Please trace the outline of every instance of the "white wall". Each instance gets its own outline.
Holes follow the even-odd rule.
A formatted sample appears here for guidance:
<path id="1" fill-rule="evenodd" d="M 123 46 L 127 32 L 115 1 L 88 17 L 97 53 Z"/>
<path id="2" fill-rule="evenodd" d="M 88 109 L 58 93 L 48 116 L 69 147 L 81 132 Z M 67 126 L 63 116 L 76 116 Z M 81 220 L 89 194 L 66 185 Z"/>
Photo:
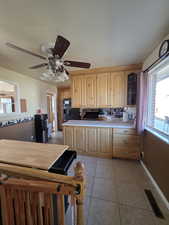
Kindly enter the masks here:
<path id="1" fill-rule="evenodd" d="M 147 68 L 149 66 L 156 60 L 158 59 L 159 55 L 159 49 L 161 45 L 164 40 L 169 39 L 169 33 L 159 44 L 149 56 L 144 60 L 143 65 L 143 70 Z"/>
<path id="2" fill-rule="evenodd" d="M 21 98 L 27 99 L 27 103 L 28 115 L 33 115 L 36 113 L 37 109 L 41 109 L 43 113 L 47 113 L 47 102 L 46 93 L 48 92 L 53 93 L 57 96 L 57 90 L 56 86 L 37 80 L 34 79 L 29 77 L 4 68 L 0 67 L 0 80 L 5 81 L 9 81 L 13 82 L 18 85 L 20 99 Z M 12 114 L 10 115 L 0 115 L 0 120 L 3 120 L 9 118 L 16 118 L 19 116 L 23 116 L 23 114 L 21 115 Z"/>

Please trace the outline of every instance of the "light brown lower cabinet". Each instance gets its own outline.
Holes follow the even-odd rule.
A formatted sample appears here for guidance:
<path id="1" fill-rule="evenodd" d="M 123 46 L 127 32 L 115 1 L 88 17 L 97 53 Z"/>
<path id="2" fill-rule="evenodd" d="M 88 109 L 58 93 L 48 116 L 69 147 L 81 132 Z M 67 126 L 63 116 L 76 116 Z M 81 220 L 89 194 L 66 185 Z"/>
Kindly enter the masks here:
<path id="1" fill-rule="evenodd" d="M 136 130 L 131 128 L 130 129 L 126 129 L 116 128 L 117 129 L 113 129 L 113 156 L 116 158 L 136 159 L 139 159 L 140 155 L 140 135 L 139 137 L 136 133 Z"/>
<path id="2" fill-rule="evenodd" d="M 68 145 L 71 149 L 74 148 L 73 142 L 74 143 L 73 139 L 74 133 L 73 135 L 74 129 L 71 128 L 73 127 L 63 127 L 64 137 L 64 144 Z"/>
<path id="3" fill-rule="evenodd" d="M 69 145 L 71 149 L 76 150 L 78 153 L 87 155 L 110 158 L 114 157 L 115 158 L 138 159 L 139 159 L 140 147 L 140 138 L 136 133 L 135 129 L 130 128 L 128 129 L 115 128 L 115 129 L 110 128 L 88 127 L 82 127 L 64 126 L 64 144 Z"/>
<path id="4" fill-rule="evenodd" d="M 73 133 L 71 135 L 73 134 L 73 150 L 77 150 L 79 152 L 83 152 L 85 149 L 85 144 L 86 134 L 85 129 L 84 129 L 81 127 L 73 127 L 72 129 Z"/>
<path id="5" fill-rule="evenodd" d="M 75 150 L 81 154 L 84 154 L 94 156 L 98 156 L 102 157 L 111 158 L 113 155 L 112 142 L 113 141 L 112 134 L 112 128 L 108 128 L 88 127 L 74 127 L 64 126 L 64 144 L 69 145 L 71 149 Z"/>

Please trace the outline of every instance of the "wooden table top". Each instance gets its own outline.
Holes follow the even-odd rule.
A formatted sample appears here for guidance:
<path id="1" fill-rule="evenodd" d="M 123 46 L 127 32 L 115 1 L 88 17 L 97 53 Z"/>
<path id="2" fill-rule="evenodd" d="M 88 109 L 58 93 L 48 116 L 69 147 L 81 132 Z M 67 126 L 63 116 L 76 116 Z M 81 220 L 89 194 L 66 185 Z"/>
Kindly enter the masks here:
<path id="1" fill-rule="evenodd" d="M 55 161 L 62 155 L 64 151 L 68 149 L 69 147 L 65 145 L 49 144 L 45 144 L 30 142 L 17 141 L 9 140 L 0 140 L 0 161 L 1 163 L 5 163 L 15 165 L 26 167 L 36 168 L 46 170 L 48 170 Z"/>

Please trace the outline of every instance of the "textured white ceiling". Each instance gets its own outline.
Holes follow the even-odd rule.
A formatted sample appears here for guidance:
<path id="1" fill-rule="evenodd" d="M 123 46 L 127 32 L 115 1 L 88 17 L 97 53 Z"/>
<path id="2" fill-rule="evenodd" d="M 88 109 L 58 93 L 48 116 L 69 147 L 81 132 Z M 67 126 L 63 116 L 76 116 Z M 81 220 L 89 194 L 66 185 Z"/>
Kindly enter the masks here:
<path id="1" fill-rule="evenodd" d="M 44 61 L 9 48 L 5 46 L 5 42 L 10 42 L 24 48 L 40 53 L 40 44 L 55 41 L 57 35 L 60 34 L 66 37 L 72 43 L 65 55 L 65 59 L 86 61 L 91 63 L 93 67 L 97 67 L 119 65 L 124 65 L 142 62 L 145 57 L 149 54 L 158 43 L 169 31 L 169 0 L 78 0 L 17 0 L 13 1 L 7 0 L 0 0 L 0 65 L 24 74 L 38 79 L 42 71 L 41 69 L 34 71 L 28 69 L 28 67 Z"/>

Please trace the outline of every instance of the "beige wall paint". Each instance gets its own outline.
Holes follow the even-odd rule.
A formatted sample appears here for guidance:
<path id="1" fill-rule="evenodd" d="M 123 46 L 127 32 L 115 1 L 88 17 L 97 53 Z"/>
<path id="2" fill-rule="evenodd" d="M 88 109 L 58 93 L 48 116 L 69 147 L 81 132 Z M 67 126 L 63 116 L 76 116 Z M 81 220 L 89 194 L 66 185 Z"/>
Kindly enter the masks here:
<path id="1" fill-rule="evenodd" d="M 0 80 L 5 81 L 10 81 L 15 83 L 18 87 L 19 93 L 19 97 L 27 100 L 27 104 L 28 112 L 27 114 L 31 115 L 35 114 L 37 109 L 41 109 L 45 114 L 47 111 L 47 102 L 46 93 L 53 93 L 57 96 L 57 89 L 55 86 L 29 77 L 4 68 L 0 67 Z M 19 116 L 23 116 L 23 114 L 18 114 L 18 112 L 16 116 L 16 114 L 4 115 L 0 115 L 0 120 L 3 120 L 7 118 L 16 118 Z"/>
<path id="2" fill-rule="evenodd" d="M 156 60 L 158 59 L 159 51 L 159 49 L 161 45 L 164 40 L 169 39 L 169 33 L 159 44 L 149 56 L 144 60 L 143 65 L 143 71 L 145 69 L 150 65 Z"/>

